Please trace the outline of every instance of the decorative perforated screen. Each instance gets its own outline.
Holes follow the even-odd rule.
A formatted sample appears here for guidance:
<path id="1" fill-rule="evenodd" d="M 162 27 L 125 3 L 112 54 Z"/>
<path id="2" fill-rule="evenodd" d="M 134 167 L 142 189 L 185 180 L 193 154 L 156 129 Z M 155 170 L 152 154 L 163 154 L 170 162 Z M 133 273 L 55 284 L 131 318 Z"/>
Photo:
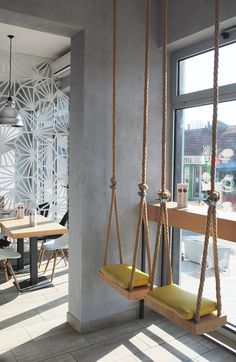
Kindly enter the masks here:
<path id="1" fill-rule="evenodd" d="M 0 197 L 4 196 L 4 209 L 13 209 L 16 202 L 24 202 L 27 208 L 37 207 L 41 203 L 48 202 L 50 206 L 50 215 L 55 219 L 60 219 L 68 208 L 68 149 L 69 97 L 61 90 L 59 85 L 52 75 L 49 61 L 40 58 L 22 55 L 14 55 L 13 66 L 13 93 L 16 107 L 21 113 L 24 124 L 24 129 L 0 127 Z M 4 106 L 7 96 L 8 53 L 1 52 L 0 67 L 0 109 Z"/>

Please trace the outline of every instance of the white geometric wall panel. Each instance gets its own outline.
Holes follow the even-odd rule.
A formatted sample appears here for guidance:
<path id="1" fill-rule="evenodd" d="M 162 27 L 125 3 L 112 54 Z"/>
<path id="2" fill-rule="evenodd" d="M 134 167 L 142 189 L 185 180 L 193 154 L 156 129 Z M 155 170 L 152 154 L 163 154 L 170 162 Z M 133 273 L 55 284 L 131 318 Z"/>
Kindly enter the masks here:
<path id="1" fill-rule="evenodd" d="M 12 72 L 13 76 L 13 97 L 17 108 L 22 116 L 24 125 L 22 129 L 0 126 L 0 197 L 4 196 L 5 209 L 13 209 L 16 202 L 24 202 L 27 207 L 34 207 L 45 202 L 50 203 L 50 215 L 55 219 L 60 220 L 68 208 L 68 149 L 69 99 L 67 95 L 63 93 L 52 74 L 48 60 L 37 57 L 13 54 Z M 7 96 L 8 74 L 9 70 L 8 63 L 9 54 L 1 51 L 0 56 L 0 110 L 4 106 Z"/>

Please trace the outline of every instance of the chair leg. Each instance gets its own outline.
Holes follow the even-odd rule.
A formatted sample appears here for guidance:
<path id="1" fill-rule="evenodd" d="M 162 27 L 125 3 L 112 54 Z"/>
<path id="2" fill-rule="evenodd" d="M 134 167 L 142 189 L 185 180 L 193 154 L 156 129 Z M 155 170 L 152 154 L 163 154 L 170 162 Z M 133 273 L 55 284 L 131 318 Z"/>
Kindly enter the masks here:
<path id="1" fill-rule="evenodd" d="M 4 270 L 4 273 L 6 282 L 9 280 L 7 267 L 6 262 L 6 260 L 2 260 L 0 263 L 2 266 Z"/>
<path id="2" fill-rule="evenodd" d="M 6 259 L 5 261 L 4 259 L 3 264 L 4 272 L 6 281 L 10 280 L 9 279 L 7 265 Z"/>
<path id="3" fill-rule="evenodd" d="M 63 249 L 61 249 L 62 257 L 63 261 L 64 259 L 65 266 L 67 266 L 67 263 L 65 254 Z"/>
<path id="4" fill-rule="evenodd" d="M 43 245 L 45 241 L 42 241 L 41 244 L 39 252 L 38 259 L 39 266 L 40 268 L 41 264 L 45 251 L 45 248 L 44 250 Z M 43 252 L 43 256 L 42 254 Z"/>
<path id="5" fill-rule="evenodd" d="M 53 251 L 52 251 L 49 256 L 48 259 L 44 272 L 45 273 L 48 267 L 49 263 L 52 258 L 53 254 Z"/>
<path id="6" fill-rule="evenodd" d="M 10 261 L 8 259 L 7 262 L 6 262 L 9 269 L 12 275 L 14 280 L 14 284 L 19 292 L 20 291 L 21 291 L 20 287 L 15 274 Z"/>
<path id="7" fill-rule="evenodd" d="M 39 254 L 38 261 L 39 265 L 39 269 L 40 267 L 45 253 L 45 249 L 41 247 Z"/>
<path id="8" fill-rule="evenodd" d="M 51 283 L 53 281 L 55 270 L 57 255 L 57 250 L 55 250 L 54 253 L 54 259 L 52 272 L 51 279 Z"/>

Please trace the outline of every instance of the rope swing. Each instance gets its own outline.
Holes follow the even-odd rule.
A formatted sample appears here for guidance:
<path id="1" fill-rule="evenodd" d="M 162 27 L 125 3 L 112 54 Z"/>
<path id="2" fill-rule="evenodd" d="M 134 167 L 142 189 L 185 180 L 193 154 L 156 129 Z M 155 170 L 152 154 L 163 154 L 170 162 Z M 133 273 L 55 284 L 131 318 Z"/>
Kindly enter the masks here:
<path id="1" fill-rule="evenodd" d="M 194 317 L 195 321 L 199 321 L 203 290 L 205 279 L 208 249 L 210 236 L 212 233 L 213 245 L 214 266 L 216 285 L 217 313 L 219 317 L 221 314 L 221 294 L 219 270 L 217 244 L 217 227 L 216 206 L 219 199 L 220 195 L 215 189 L 216 160 L 217 150 L 217 134 L 218 112 L 219 94 L 218 79 L 219 57 L 219 49 L 220 7 L 220 0 L 215 0 L 215 23 L 214 46 L 214 53 L 213 96 L 213 109 L 212 132 L 212 144 L 211 167 L 211 172 L 210 176 L 211 188 L 208 192 L 208 197 L 206 201 L 208 205 L 208 209 L 205 233 L 205 237 L 202 261 L 200 281 L 198 292 L 196 312 Z"/>
<path id="2" fill-rule="evenodd" d="M 216 205 L 219 198 L 219 194 L 215 189 L 216 154 L 217 142 L 217 117 L 219 96 L 218 85 L 219 42 L 220 0 L 215 0 L 215 24 L 214 45 L 215 49 L 214 56 L 214 85 L 212 135 L 211 179 L 211 190 L 208 191 L 208 197 L 206 201 L 208 205 L 208 210 L 206 222 L 204 247 L 202 261 L 200 281 L 199 287 L 197 295 L 190 293 L 177 285 L 173 284 L 173 275 L 171 263 L 170 243 L 168 229 L 168 219 L 167 202 L 170 198 L 170 193 L 166 188 L 166 134 L 167 112 L 167 28 L 168 0 L 163 0 L 163 59 L 162 80 L 163 84 L 162 101 L 162 157 L 161 180 L 161 188 L 158 194 L 160 202 L 160 214 L 155 243 L 149 293 L 145 296 L 145 304 L 149 307 L 176 323 L 188 331 L 194 334 L 201 334 L 218 328 L 226 323 L 226 316 L 221 316 L 221 303 L 220 282 L 217 247 L 217 228 Z M 209 241 L 211 234 L 213 239 L 214 266 L 216 285 L 216 296 L 217 302 L 212 301 L 202 297 L 205 278 Z M 162 287 L 154 287 L 154 280 L 158 254 L 160 249 L 162 224 L 164 228 L 164 241 L 166 252 L 167 285 Z M 214 312 L 217 311 L 217 316 Z"/>
<path id="3" fill-rule="evenodd" d="M 140 197 L 139 210 L 135 242 L 133 257 L 132 270 L 129 287 L 129 291 L 133 289 L 134 276 L 137 263 L 137 259 L 140 241 L 140 236 L 141 232 L 142 222 L 143 220 L 144 232 L 144 238 L 146 246 L 147 257 L 149 272 L 150 275 L 151 271 L 151 257 L 150 248 L 149 229 L 147 211 L 147 203 L 146 196 L 148 188 L 147 181 L 147 141 L 148 119 L 148 108 L 149 86 L 149 68 L 150 46 L 150 38 L 151 16 L 151 0 L 146 0 L 146 28 L 145 51 L 144 81 L 144 94 L 143 117 L 143 135 L 142 158 L 142 164 L 141 181 L 138 185 L 140 191 L 138 193 Z"/>
<path id="4" fill-rule="evenodd" d="M 157 262 L 157 258 L 159 251 L 161 241 L 161 237 L 162 225 L 164 225 L 164 237 L 166 253 L 166 263 L 168 284 L 172 284 L 172 271 L 171 262 L 170 245 L 168 225 L 168 221 L 167 202 L 171 196 L 170 191 L 166 187 L 166 131 L 167 125 L 168 107 L 167 100 L 168 102 L 167 93 L 168 89 L 167 84 L 168 84 L 167 69 L 167 25 L 168 3 L 167 1 L 164 1 L 163 12 L 163 33 L 162 72 L 162 143 L 161 166 L 161 188 L 158 193 L 158 197 L 160 202 L 160 220 L 157 226 L 157 230 L 156 237 L 153 260 L 151 275 L 150 280 L 150 289 L 153 290 L 155 273 Z"/>
<path id="5" fill-rule="evenodd" d="M 113 41 L 112 54 L 112 172 L 111 183 L 110 187 L 112 192 L 111 195 L 111 201 L 109 215 L 104 253 L 104 260 L 103 264 L 106 265 L 107 263 L 108 251 L 112 225 L 113 213 L 115 214 L 116 234 L 118 243 L 120 264 L 124 263 L 123 262 L 122 249 L 122 243 L 120 233 L 120 228 L 118 207 L 116 187 L 117 187 L 117 124 L 117 115 L 116 110 L 117 110 L 116 87 L 116 75 L 117 71 L 116 56 L 116 40 L 117 36 L 116 32 L 117 24 L 117 0 L 113 0 L 113 16 L 112 37 Z"/>
<path id="6" fill-rule="evenodd" d="M 116 78 L 117 30 L 117 1 L 113 0 L 113 25 L 112 29 L 113 35 L 113 45 L 112 49 L 113 57 L 113 64 L 112 68 L 113 78 L 112 117 L 112 175 L 110 188 L 112 190 L 106 240 L 105 245 L 103 266 L 99 273 L 102 280 L 106 282 L 115 289 L 129 299 L 133 299 L 137 300 L 142 299 L 148 290 L 149 282 L 149 275 L 140 271 L 136 267 L 140 241 L 142 222 L 144 226 L 144 236 L 147 256 L 148 268 L 149 273 L 151 273 L 151 256 L 150 249 L 146 194 L 148 189 L 147 182 L 147 148 L 148 114 L 149 78 L 149 65 L 150 43 L 151 11 L 151 0 L 146 0 L 146 25 L 145 48 L 144 75 L 143 128 L 142 159 L 141 181 L 138 186 L 140 199 L 137 225 L 132 264 L 124 264 L 122 254 L 122 244 L 120 234 L 119 218 L 116 189 L 117 185 L 117 172 L 116 168 L 117 150 L 117 131 L 116 98 Z M 109 244 L 111 233 L 113 214 L 115 214 L 116 232 L 119 250 L 119 258 L 120 264 L 107 264 Z"/>

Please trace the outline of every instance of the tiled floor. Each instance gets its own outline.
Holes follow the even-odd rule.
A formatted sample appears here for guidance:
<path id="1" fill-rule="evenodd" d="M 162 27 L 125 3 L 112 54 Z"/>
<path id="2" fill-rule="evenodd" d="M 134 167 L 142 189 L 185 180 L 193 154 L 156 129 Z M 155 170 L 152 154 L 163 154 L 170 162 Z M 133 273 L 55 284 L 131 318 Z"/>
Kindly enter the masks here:
<path id="1" fill-rule="evenodd" d="M 208 361 L 219 362 L 226 360 L 230 362 L 236 361 L 236 357 L 200 336 L 191 336 L 164 318 L 153 315 L 143 320 L 136 320 L 81 336 L 66 324 L 68 281 L 67 269 L 62 263 L 57 266 L 54 282 L 51 287 L 18 294 L 11 281 L 0 285 L 0 362 L 11 362 L 15 361 L 28 362 L 46 361 L 50 362 L 93 361 L 127 361 L 161 361 L 165 362 L 172 361 L 195 361 L 204 362 Z M 24 279 L 25 275 L 21 274 L 18 279 Z"/>

